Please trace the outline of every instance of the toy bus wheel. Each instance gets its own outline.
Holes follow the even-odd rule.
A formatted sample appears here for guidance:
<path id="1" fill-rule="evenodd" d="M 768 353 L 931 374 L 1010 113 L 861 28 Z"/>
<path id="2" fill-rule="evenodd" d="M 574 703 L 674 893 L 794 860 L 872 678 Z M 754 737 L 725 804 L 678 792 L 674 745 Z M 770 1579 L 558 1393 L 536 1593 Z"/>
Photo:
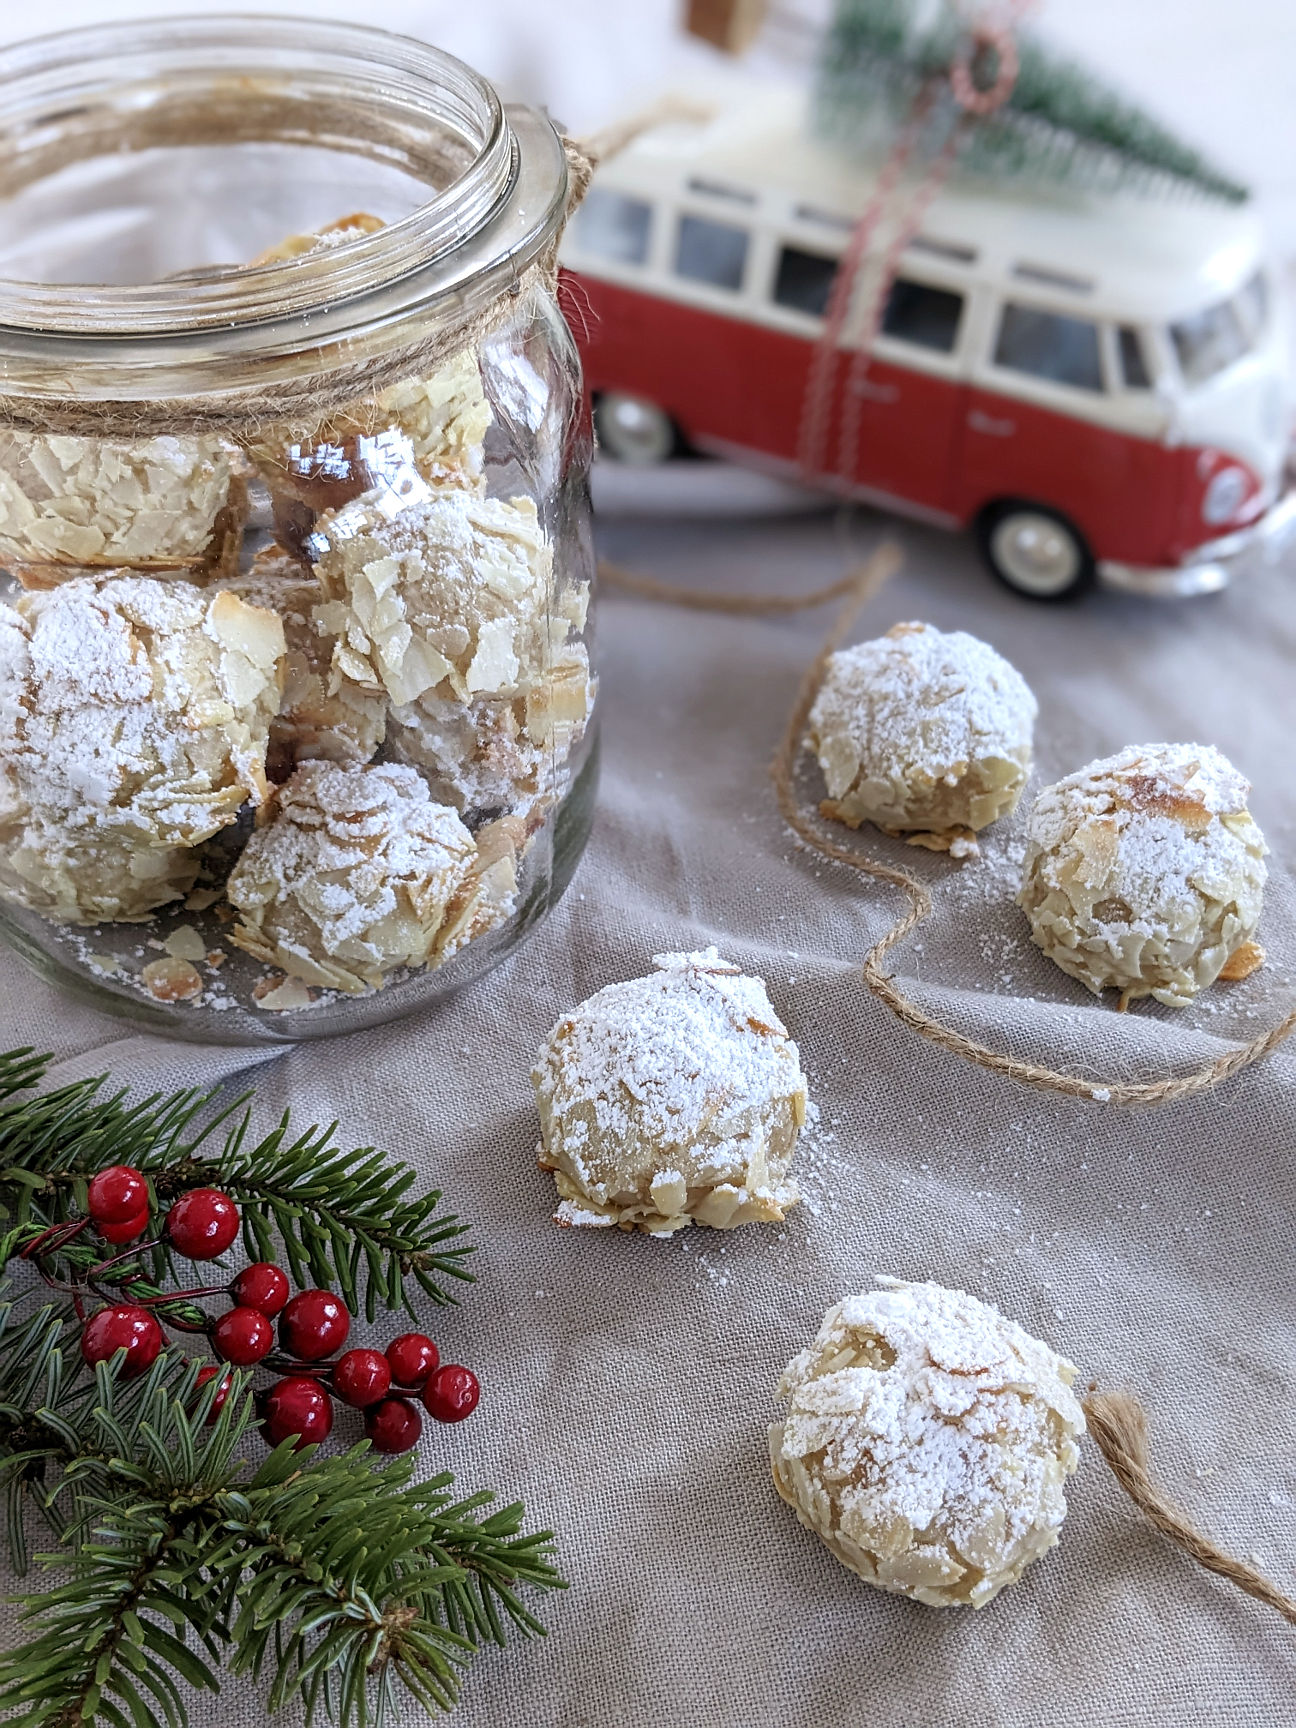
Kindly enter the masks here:
<path id="1" fill-rule="evenodd" d="M 983 556 L 994 576 L 1018 595 L 1037 601 L 1053 602 L 1074 600 L 1094 583 L 1096 569 L 1091 552 L 1077 529 L 1061 515 L 1037 504 L 1005 502 L 985 511 L 977 524 L 977 538 Z"/>
<path id="2" fill-rule="evenodd" d="M 628 464 L 646 466 L 663 462 L 675 452 L 678 441 L 676 429 L 669 415 L 654 403 L 629 394 L 609 390 L 599 396 L 594 409 L 594 423 L 600 447 L 616 460 Z"/>

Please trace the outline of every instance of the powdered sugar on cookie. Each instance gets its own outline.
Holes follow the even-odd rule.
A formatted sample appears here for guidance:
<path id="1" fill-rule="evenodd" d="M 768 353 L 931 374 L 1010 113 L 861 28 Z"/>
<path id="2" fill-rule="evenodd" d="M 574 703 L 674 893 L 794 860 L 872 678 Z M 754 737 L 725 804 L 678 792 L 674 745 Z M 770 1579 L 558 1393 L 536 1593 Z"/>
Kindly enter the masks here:
<path id="1" fill-rule="evenodd" d="M 806 1092 L 796 1048 L 775 1013 L 762 983 L 723 961 L 714 948 L 699 953 L 656 955 L 654 975 L 608 986 L 555 1026 L 533 1072 L 542 1127 L 542 1162 L 556 1173 L 563 1222 L 588 1222 L 591 1216 L 664 1234 L 696 1221 L 724 1227 L 756 1220 L 777 1220 L 796 1197 L 788 1172 L 797 1134 L 805 1118 Z"/>
<path id="2" fill-rule="evenodd" d="M 1063 1483 L 1079 1462 L 1076 1441 L 1086 1426 L 1072 1388 L 1074 1365 L 977 1298 L 936 1285 L 879 1280 L 883 1288 L 850 1298 L 829 1311 L 814 1342 L 790 1363 L 777 1390 L 789 1403 L 787 1418 L 770 1429 L 771 1459 L 778 1491 L 847 1566 L 874 1585 L 936 1606 L 985 1604 L 1056 1542 L 1066 1510 Z"/>
<path id="3" fill-rule="evenodd" d="M 919 622 L 896 625 L 886 636 L 832 654 L 809 720 L 808 741 L 820 760 L 829 795 L 823 812 L 854 827 L 867 820 L 887 830 L 940 836 L 978 830 L 1015 807 L 1029 770 L 1036 701 L 1020 674 L 990 646 L 963 632 L 943 633 Z"/>

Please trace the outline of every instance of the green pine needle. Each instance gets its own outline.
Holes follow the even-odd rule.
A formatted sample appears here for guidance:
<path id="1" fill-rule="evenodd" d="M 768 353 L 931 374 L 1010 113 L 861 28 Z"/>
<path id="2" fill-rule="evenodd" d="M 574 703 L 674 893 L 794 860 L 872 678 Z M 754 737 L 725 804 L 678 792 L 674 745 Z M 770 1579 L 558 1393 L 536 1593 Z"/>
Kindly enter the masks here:
<path id="1" fill-rule="evenodd" d="M 975 121 L 959 158 L 963 170 L 999 181 L 1019 177 L 1105 190 L 1128 189 L 1148 193 L 1187 192 L 1231 203 L 1245 201 L 1247 189 L 1092 72 L 1019 31 L 1017 77 L 1005 105 L 994 114 Z M 877 142 L 879 117 L 892 127 L 907 114 L 926 79 L 946 73 L 959 51 L 965 28 L 947 0 L 934 13 L 918 0 L 839 0 L 820 65 L 815 117 L 823 135 L 846 145 Z"/>
<path id="2" fill-rule="evenodd" d="M 236 1372 L 220 1414 L 213 1413 L 219 1380 L 197 1387 L 200 1364 L 169 1347 L 138 1381 L 122 1380 L 119 1361 L 84 1369 L 72 1302 L 60 1295 L 37 1305 L 30 1297 L 0 1301 L 0 1512 L 15 1569 L 27 1570 L 27 1509 L 42 1515 L 59 1546 L 39 1559 L 54 1581 L 24 1596 L 24 1641 L 0 1657 L 0 1707 L 31 1728 L 185 1728 L 187 1694 L 219 1691 L 223 1672 L 266 1681 L 272 1710 L 294 1701 L 343 1728 L 383 1724 L 407 1697 L 431 1713 L 451 1708 L 478 1647 L 544 1632 L 526 1597 L 565 1586 L 555 1566 L 552 1533 L 526 1531 L 520 1503 L 497 1508 L 486 1491 L 456 1500 L 448 1473 L 417 1485 L 409 1457 L 378 1467 L 364 1444 L 333 1458 L 284 1443 L 254 1466 L 244 1456 L 258 1423 L 249 1374 Z M 280 1248 L 299 1282 L 332 1283 L 353 1308 L 362 1284 L 368 1309 L 407 1302 L 410 1279 L 433 1300 L 450 1300 L 438 1278 L 464 1279 L 462 1223 L 440 1211 L 440 1194 L 417 1194 L 415 1173 L 368 1148 L 347 1152 L 334 1143 L 335 1126 L 292 1135 L 286 1118 L 258 1141 L 245 1099 L 219 1109 L 213 1095 L 187 1090 L 133 1104 L 91 1079 L 32 1098 L 47 1061 L 24 1050 L 0 1055 L 0 1253 L 7 1264 L 51 1225 L 81 1216 L 89 1175 L 115 1161 L 146 1169 L 161 1204 L 192 1186 L 219 1185 L 241 1202 L 248 1252 L 270 1258 Z M 169 1256 L 160 1247 L 129 1256 L 95 1282 L 129 1283 L 135 1296 L 168 1287 Z M 103 1249 L 90 1231 L 38 1258 L 47 1277 L 82 1277 Z"/>
<path id="3" fill-rule="evenodd" d="M 380 1306 L 411 1308 L 412 1285 L 437 1304 L 455 1301 L 446 1281 L 472 1282 L 463 1260 L 474 1250 L 460 1239 L 469 1227 L 441 1209 L 441 1192 L 415 1193 L 416 1171 L 369 1146 L 348 1151 L 334 1142 L 337 1123 L 293 1133 L 287 1114 L 266 1136 L 254 1138 L 247 1095 L 221 1105 L 218 1093 L 191 1089 L 134 1101 L 125 1091 L 105 1096 L 106 1075 L 31 1097 L 17 1094 L 39 1080 L 48 1061 L 21 1050 L 0 1059 L 0 1224 L 37 1234 L 46 1226 L 84 1214 L 88 1177 L 114 1162 L 135 1165 L 149 1176 L 161 1205 L 189 1188 L 211 1185 L 227 1191 L 242 1207 L 244 1245 L 251 1259 L 284 1259 L 298 1284 L 334 1287 L 351 1309 L 373 1319 Z M 159 1290 L 173 1271 L 170 1254 L 158 1247 L 121 1264 L 111 1276 L 118 1282 L 134 1277 Z M 62 1252 L 66 1266 L 82 1270 L 100 1256 L 91 1244 L 72 1243 Z"/>

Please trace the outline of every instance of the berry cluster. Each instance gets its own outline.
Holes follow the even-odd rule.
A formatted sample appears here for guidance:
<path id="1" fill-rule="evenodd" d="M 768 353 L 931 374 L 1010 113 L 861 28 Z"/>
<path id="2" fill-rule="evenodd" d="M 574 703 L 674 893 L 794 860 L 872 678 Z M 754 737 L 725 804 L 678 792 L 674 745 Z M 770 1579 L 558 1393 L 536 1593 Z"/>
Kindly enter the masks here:
<path id="1" fill-rule="evenodd" d="M 321 1441 L 332 1431 L 333 1399 L 364 1412 L 365 1431 L 375 1451 L 395 1454 L 410 1450 L 420 1439 L 423 1420 L 412 1393 L 435 1420 L 448 1424 L 465 1419 L 477 1406 L 480 1386 L 471 1370 L 458 1364 L 441 1364 L 436 1345 L 421 1333 L 402 1333 L 382 1352 L 368 1347 L 344 1350 L 352 1318 L 342 1301 L 328 1290 L 312 1289 L 293 1294 L 286 1272 L 269 1261 L 245 1266 L 225 1290 L 233 1306 L 203 1328 L 217 1357 L 233 1367 L 265 1366 L 285 1373 L 261 1398 L 262 1432 L 271 1446 L 294 1437 L 298 1446 Z M 124 1377 L 143 1374 L 159 1356 L 166 1336 L 151 1306 L 223 1293 L 206 1287 L 102 1307 L 84 1322 L 81 1355 L 90 1366 L 125 1350 Z M 232 1245 L 240 1229 L 240 1212 L 233 1199 L 213 1188 L 185 1192 L 166 1212 L 157 1240 L 195 1262 L 215 1259 Z M 151 1214 L 148 1182 L 139 1170 L 121 1164 L 98 1173 L 88 1186 L 88 1220 L 109 1243 L 131 1242 L 148 1232 Z M 214 1395 L 210 1417 L 214 1420 L 229 1393 L 229 1374 Z M 196 1376 L 200 1388 L 224 1370 L 209 1363 Z M 279 1351 L 274 1349 L 277 1319 Z"/>

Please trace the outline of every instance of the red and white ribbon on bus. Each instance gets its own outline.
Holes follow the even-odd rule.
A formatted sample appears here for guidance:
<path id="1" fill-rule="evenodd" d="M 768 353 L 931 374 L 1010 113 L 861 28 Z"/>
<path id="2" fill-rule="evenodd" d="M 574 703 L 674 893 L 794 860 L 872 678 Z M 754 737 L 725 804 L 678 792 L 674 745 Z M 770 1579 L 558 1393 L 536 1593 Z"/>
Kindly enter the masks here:
<path id="1" fill-rule="evenodd" d="M 857 465 L 865 382 L 890 287 L 903 252 L 918 231 L 930 203 L 946 179 L 971 126 L 1000 108 L 1012 92 L 1020 66 L 1013 29 L 1034 0 L 1007 0 L 995 18 L 972 12 L 961 2 L 967 34 L 949 71 L 925 81 L 879 173 L 873 196 L 857 222 L 833 279 L 824 326 L 810 364 L 798 438 L 798 465 L 804 475 L 821 485 L 827 481 L 849 490 Z M 839 349 L 849 321 L 858 325 L 842 397 L 841 421 L 835 461 L 831 451 L 832 416 Z M 906 187 L 904 175 L 935 119 L 943 122 L 943 135 L 916 184 Z M 895 201 L 894 234 L 877 260 L 876 274 L 861 305 L 856 305 L 861 273 L 874 257 L 876 239 Z M 988 55 L 994 55 L 994 80 L 979 84 L 977 73 Z M 937 112 L 945 95 L 950 98 L 942 115 Z"/>

